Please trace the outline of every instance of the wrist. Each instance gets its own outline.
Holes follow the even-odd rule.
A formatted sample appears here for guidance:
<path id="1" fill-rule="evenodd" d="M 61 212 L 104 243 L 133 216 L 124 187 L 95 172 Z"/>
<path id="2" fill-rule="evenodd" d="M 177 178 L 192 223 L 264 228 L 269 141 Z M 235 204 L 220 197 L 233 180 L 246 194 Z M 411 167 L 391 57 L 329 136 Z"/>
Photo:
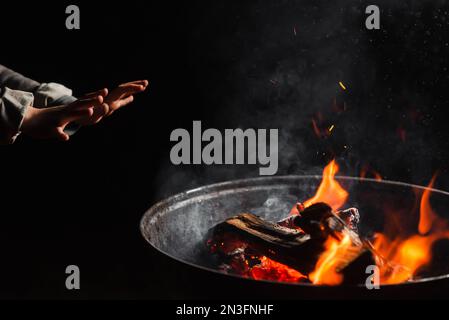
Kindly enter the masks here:
<path id="1" fill-rule="evenodd" d="M 40 109 L 30 106 L 29 106 L 26 111 L 24 115 L 24 116 L 20 129 L 21 132 L 27 132 L 29 127 L 39 110 Z"/>

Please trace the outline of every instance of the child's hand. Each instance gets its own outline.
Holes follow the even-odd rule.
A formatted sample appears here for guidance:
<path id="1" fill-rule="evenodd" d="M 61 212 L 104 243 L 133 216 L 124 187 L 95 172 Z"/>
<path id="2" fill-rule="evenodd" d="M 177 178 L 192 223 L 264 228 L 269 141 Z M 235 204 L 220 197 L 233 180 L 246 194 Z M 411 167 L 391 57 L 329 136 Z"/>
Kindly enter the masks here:
<path id="1" fill-rule="evenodd" d="M 120 85 L 116 88 L 112 90 L 105 98 L 105 103 L 109 106 L 109 110 L 107 115 L 109 115 L 118 109 L 131 103 L 134 99 L 134 94 L 142 92 L 147 88 L 148 84 L 148 80 L 141 80 L 125 83 Z"/>
<path id="2" fill-rule="evenodd" d="M 108 116 L 120 108 L 127 105 L 132 102 L 134 98 L 133 95 L 137 93 L 143 92 L 148 86 L 148 80 L 141 80 L 122 84 L 117 87 L 109 92 L 105 89 L 101 90 L 102 96 L 105 97 L 104 102 L 100 105 L 95 107 L 92 115 L 84 118 L 77 121 L 78 124 L 83 125 L 90 125 L 98 123 L 103 117 Z M 87 98 L 93 95 L 98 94 L 98 92 L 86 95 Z"/>
<path id="3" fill-rule="evenodd" d="M 68 105 L 41 109 L 32 107 L 28 107 L 21 126 L 21 131 L 26 134 L 34 138 L 57 138 L 64 141 L 69 140 L 69 135 L 64 132 L 65 127 L 71 122 L 90 117 L 93 115 L 95 108 L 99 108 L 103 103 L 104 98 L 102 94 L 94 94 L 82 98 Z"/>

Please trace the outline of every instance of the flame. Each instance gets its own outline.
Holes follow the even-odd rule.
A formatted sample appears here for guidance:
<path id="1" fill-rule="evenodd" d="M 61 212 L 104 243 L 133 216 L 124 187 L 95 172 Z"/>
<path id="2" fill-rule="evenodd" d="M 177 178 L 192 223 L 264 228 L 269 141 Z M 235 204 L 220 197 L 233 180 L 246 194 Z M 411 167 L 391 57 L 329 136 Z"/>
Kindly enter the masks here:
<path id="1" fill-rule="evenodd" d="M 303 204 L 299 202 L 297 202 L 293 207 L 290 212 L 290 215 L 299 215 L 305 208 L 304 204 Z"/>
<path id="2" fill-rule="evenodd" d="M 360 178 L 364 179 L 370 177 L 368 176 L 372 176 L 376 181 L 382 181 L 382 176 L 376 171 L 371 168 L 367 165 L 364 165 L 361 170 L 360 173 Z"/>
<path id="3" fill-rule="evenodd" d="M 317 137 L 321 137 L 322 136 L 321 131 L 318 126 L 317 121 L 314 119 L 312 119 L 312 124 L 313 130 L 315 134 Z"/>
<path id="4" fill-rule="evenodd" d="M 320 185 L 315 195 L 311 198 L 304 202 L 304 206 L 307 207 L 315 203 L 322 202 L 326 203 L 335 211 L 341 208 L 345 203 L 348 197 L 348 193 L 334 178 L 339 169 L 338 165 L 336 163 L 334 159 L 327 165 L 323 171 L 323 177 Z"/>
<path id="5" fill-rule="evenodd" d="M 272 280 L 288 282 L 297 282 L 308 278 L 302 274 L 298 271 L 278 262 L 272 260 L 265 256 L 260 257 L 260 264 L 253 267 L 250 272 L 251 277 L 257 280 Z"/>
<path id="6" fill-rule="evenodd" d="M 419 234 L 423 235 L 427 233 L 431 230 L 433 222 L 437 220 L 437 216 L 433 210 L 430 205 L 430 199 L 431 187 L 432 189 L 437 175 L 434 175 L 430 182 L 428 186 L 423 193 L 420 206 L 420 218 L 418 228 Z"/>
<path id="7" fill-rule="evenodd" d="M 430 197 L 436 176 L 434 176 L 422 194 L 420 205 L 420 216 L 418 228 L 419 234 L 405 236 L 396 234 L 391 237 L 381 233 L 377 234 L 373 246 L 383 259 L 376 259 L 380 270 L 381 284 L 394 284 L 404 282 L 414 278 L 420 269 L 431 262 L 432 256 L 431 252 L 433 244 L 438 240 L 444 238 L 449 238 L 449 230 L 448 223 L 440 218 L 434 211 L 430 204 Z M 343 281 L 343 276 L 335 269 L 339 262 L 339 257 L 343 256 L 351 246 L 351 239 L 346 234 L 341 241 L 331 237 L 326 240 L 325 250 L 321 255 L 313 272 L 309 274 L 309 279 L 315 284 L 338 285 Z M 347 199 L 348 194 L 334 178 L 338 170 L 337 164 L 333 161 L 323 170 L 323 179 L 314 197 L 303 203 L 305 207 L 318 202 L 327 202 L 335 211 L 342 207 Z M 380 174 L 365 167 L 360 176 L 365 177 L 369 170 L 379 182 L 381 178 Z"/>
<path id="8" fill-rule="evenodd" d="M 449 237 L 449 231 L 447 222 L 443 220 L 435 213 L 430 204 L 430 197 L 433 185 L 436 177 L 434 176 L 422 195 L 420 203 L 420 216 L 418 228 L 419 233 L 408 237 L 397 236 L 394 240 L 383 234 L 377 234 L 374 243 L 374 247 L 377 252 L 388 261 L 391 261 L 394 265 L 382 263 L 378 263 L 380 270 L 381 283 L 388 284 L 394 284 L 403 282 L 411 279 L 418 273 L 419 269 L 430 263 L 432 258 L 432 247 L 435 241 Z"/>
<path id="9" fill-rule="evenodd" d="M 314 271 L 308 275 L 313 284 L 317 284 L 336 285 L 341 284 L 343 280 L 343 275 L 337 272 L 336 268 L 339 262 L 339 257 L 344 255 L 346 251 L 350 248 L 352 243 L 350 237 L 346 234 L 341 241 L 331 237 L 328 238 L 325 243 L 325 250 L 323 254 L 319 257 L 317 264 Z"/>
<path id="10" fill-rule="evenodd" d="M 377 233 L 374 238 L 373 247 L 376 263 L 380 271 L 380 283 L 385 284 L 396 284 L 412 280 L 417 277 L 424 268 L 432 262 L 432 247 L 435 242 L 441 239 L 449 239 L 449 223 L 436 214 L 431 205 L 430 200 L 436 177 L 435 175 L 422 193 L 419 203 L 419 221 L 416 231 L 412 234 L 389 228 L 396 218 L 401 218 L 398 213 L 388 211 L 389 219 L 383 233 Z M 349 234 L 343 232 L 335 237 L 329 235 L 324 244 L 324 251 L 319 257 L 314 269 L 311 273 L 305 275 L 288 266 L 263 256 L 259 258 L 260 263 L 248 269 L 249 264 L 246 260 L 245 274 L 257 280 L 271 280 L 289 282 L 309 281 L 318 285 L 340 285 L 344 280 L 340 270 L 347 257 L 360 248 L 353 244 Z M 319 202 L 324 202 L 331 206 L 334 212 L 341 208 L 345 203 L 348 197 L 348 192 L 334 179 L 339 168 L 334 159 L 324 168 L 322 179 L 315 195 L 303 203 L 296 203 L 290 214 L 301 214 L 304 208 Z M 381 179 L 379 174 L 372 170 L 364 169 L 360 176 L 365 177 L 367 172 L 373 173 L 377 180 Z"/>

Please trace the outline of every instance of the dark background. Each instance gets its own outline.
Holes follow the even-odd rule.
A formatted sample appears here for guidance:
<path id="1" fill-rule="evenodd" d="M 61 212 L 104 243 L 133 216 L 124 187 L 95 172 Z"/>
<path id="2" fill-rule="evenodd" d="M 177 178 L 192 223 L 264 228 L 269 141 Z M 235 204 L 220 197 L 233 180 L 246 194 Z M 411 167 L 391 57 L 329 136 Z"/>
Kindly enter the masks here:
<path id="1" fill-rule="evenodd" d="M 7 298 L 166 298 L 183 296 L 183 286 L 174 289 L 165 285 L 171 274 L 159 255 L 146 244 L 139 232 L 139 221 L 146 209 L 163 197 L 201 184 L 258 175 L 257 166 L 202 167 L 172 166 L 169 159 L 170 133 L 175 127 L 191 130 L 192 120 L 202 120 L 204 128 L 280 128 L 280 174 L 318 173 L 332 157 L 337 157 L 345 175 L 356 175 L 366 166 L 381 173 L 384 178 L 426 185 L 435 171 L 440 170 L 437 187 L 448 188 L 447 170 L 449 151 L 448 115 L 449 101 L 449 6 L 442 1 L 377 1 L 381 11 L 381 31 L 368 31 L 365 27 L 367 1 L 270 1 L 254 1 L 191 1 L 178 3 L 158 1 L 94 2 L 76 1 L 81 10 L 81 31 L 65 30 L 65 7 L 71 3 L 43 1 L 2 3 L 0 10 L 0 63 L 41 82 L 59 82 L 73 89 L 76 95 L 136 79 L 149 79 L 149 90 L 137 98 L 134 104 L 118 112 L 98 125 L 80 130 L 69 142 L 34 141 L 22 136 L 14 145 L 0 147 L 1 180 L 0 207 L 0 296 Z M 81 291 L 65 290 L 65 266 L 76 263 L 81 269 Z M 322 129 L 335 125 L 332 135 L 315 136 L 311 119 L 318 119 Z M 340 80 L 348 87 L 345 92 L 337 85 Z"/>

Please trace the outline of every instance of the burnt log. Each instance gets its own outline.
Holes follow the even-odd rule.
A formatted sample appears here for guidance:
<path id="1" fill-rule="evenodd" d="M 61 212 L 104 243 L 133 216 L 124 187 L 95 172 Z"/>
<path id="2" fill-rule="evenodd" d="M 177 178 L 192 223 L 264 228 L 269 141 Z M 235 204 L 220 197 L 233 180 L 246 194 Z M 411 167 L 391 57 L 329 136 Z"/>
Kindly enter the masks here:
<path id="1" fill-rule="evenodd" d="M 335 270 L 343 274 L 348 273 L 344 270 L 354 271 L 349 266 L 355 261 L 363 261 L 353 266 L 367 261 L 364 257 L 370 255 L 353 228 L 345 225 L 352 213 L 346 210 L 342 215 L 343 219 L 334 213 L 328 205 L 323 203 L 317 203 L 301 211 L 298 215 L 290 217 L 278 223 L 268 222 L 259 217 L 249 213 L 243 213 L 230 218 L 216 226 L 210 231 L 208 245 L 212 252 L 216 253 L 224 258 L 231 258 L 237 251 L 240 255 L 244 251 L 251 252 L 251 255 L 260 256 L 266 256 L 271 259 L 286 265 L 304 274 L 310 273 L 316 266 L 318 259 L 325 249 L 324 245 L 329 236 L 341 239 L 343 234 L 349 235 L 352 244 L 335 263 Z M 357 267 L 364 276 L 366 265 Z M 354 216 L 349 221 L 355 222 Z"/>
<path id="2" fill-rule="evenodd" d="M 262 256 L 266 256 L 271 259 L 287 265 L 297 270 L 302 273 L 308 273 L 313 269 L 319 255 L 324 249 L 324 238 L 311 238 L 310 235 L 299 230 L 283 227 L 273 223 L 265 221 L 259 217 L 249 213 L 244 213 L 228 219 L 214 228 L 212 232 L 209 244 L 211 251 L 223 256 L 223 258 L 230 257 L 240 248 L 248 249 L 255 255 Z"/>

